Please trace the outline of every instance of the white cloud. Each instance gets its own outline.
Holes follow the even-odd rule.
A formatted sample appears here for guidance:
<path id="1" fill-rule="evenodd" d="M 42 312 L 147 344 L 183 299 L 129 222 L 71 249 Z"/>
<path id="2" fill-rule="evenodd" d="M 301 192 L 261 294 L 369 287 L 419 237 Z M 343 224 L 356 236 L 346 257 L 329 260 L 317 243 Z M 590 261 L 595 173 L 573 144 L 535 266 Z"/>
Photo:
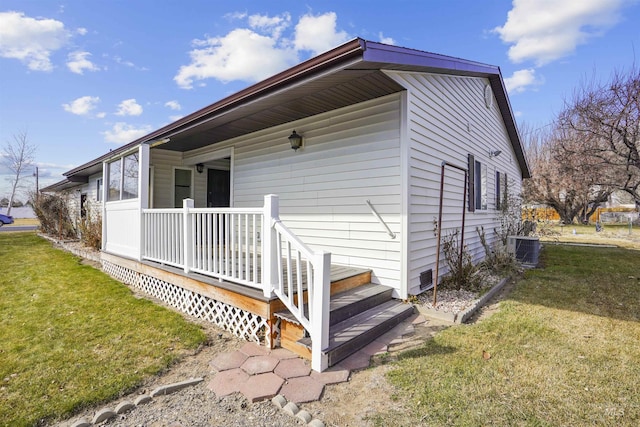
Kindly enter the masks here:
<path id="1" fill-rule="evenodd" d="M 169 116 L 169 119 L 173 122 L 174 122 L 184 117 L 183 115 L 171 115 L 173 116 Z"/>
<path id="2" fill-rule="evenodd" d="M 272 17 L 264 15 L 252 15 L 248 17 L 248 21 L 251 28 L 267 32 L 275 39 L 279 39 L 283 31 L 290 26 L 291 18 L 287 12 L 282 15 Z"/>
<path id="3" fill-rule="evenodd" d="M 88 58 L 92 54 L 88 52 L 79 51 L 75 51 L 68 55 L 68 59 L 67 66 L 69 70 L 77 74 L 83 74 L 84 70 L 93 71 L 99 71 L 100 67 L 97 66 L 91 62 Z"/>
<path id="4" fill-rule="evenodd" d="M 180 67 L 174 79 L 179 86 L 186 89 L 204 85 L 202 81 L 211 78 L 226 82 L 237 80 L 253 82 L 263 79 L 297 63 L 302 51 L 310 51 L 314 54 L 333 48 L 349 39 L 348 33 L 336 29 L 337 14 L 330 12 L 322 15 L 314 16 L 309 14 L 302 16 L 291 32 L 291 18 L 288 12 L 277 16 L 257 15 L 248 15 L 244 13 L 227 14 L 227 18 L 235 20 L 246 20 L 246 28 L 237 28 L 222 36 L 193 40 L 192 45 L 193 49 L 189 52 L 190 63 Z M 286 29 L 292 34 L 285 35 Z"/>
<path id="5" fill-rule="evenodd" d="M 135 101 L 137 99 L 128 99 L 121 102 L 118 106 L 118 110 L 115 114 L 119 116 L 137 116 L 141 115 L 143 111 L 143 107 Z"/>
<path id="6" fill-rule="evenodd" d="M 178 111 L 182 108 L 178 101 L 174 100 L 172 100 L 167 102 L 163 105 L 173 110 Z"/>
<path id="7" fill-rule="evenodd" d="M 301 17 L 295 28 L 295 35 L 294 44 L 297 50 L 309 50 L 316 54 L 324 52 L 349 40 L 349 35 L 343 31 L 337 31 L 336 27 L 337 15 L 333 12 L 329 12 L 321 15 L 315 16 L 309 14 Z"/>
<path id="8" fill-rule="evenodd" d="M 21 12 L 0 12 L 0 57 L 17 59 L 26 64 L 28 68 L 34 71 L 51 71 L 53 67 L 50 58 L 53 53 L 66 45 L 70 37 L 62 22 L 52 19 L 37 19 L 26 16 Z"/>
<path id="9" fill-rule="evenodd" d="M 151 126 L 146 125 L 138 127 L 122 122 L 118 122 L 113 125 L 112 129 L 104 132 L 102 132 L 106 142 L 121 144 L 131 142 L 147 134 L 152 130 Z"/>
<path id="10" fill-rule="evenodd" d="M 85 28 L 81 27 L 77 29 L 76 28 L 76 33 L 80 35 L 86 35 L 88 32 L 89 31 Z"/>
<path id="11" fill-rule="evenodd" d="M 73 114 L 80 115 L 89 115 L 97 106 L 100 101 L 100 97 L 84 96 L 74 100 L 67 104 L 62 104 L 64 110 Z"/>
<path id="12" fill-rule="evenodd" d="M 509 93 L 519 93 L 523 92 L 532 86 L 537 86 L 542 84 L 544 81 L 536 76 L 536 70 L 531 68 L 532 69 L 525 69 L 519 70 L 514 72 L 511 77 L 504 78 L 504 81 L 506 88 Z"/>
<path id="13" fill-rule="evenodd" d="M 259 34 L 249 29 L 235 29 L 223 37 L 217 37 L 194 41 L 194 49 L 189 53 L 192 63 L 180 67 L 178 74 L 173 78 L 179 86 L 186 89 L 192 88 L 194 81 L 214 78 L 224 82 L 239 80 L 254 82 L 272 75 L 297 62 L 297 56 L 292 49 L 277 46 L 277 40 L 269 36 Z"/>
<path id="14" fill-rule="evenodd" d="M 394 39 L 390 37 L 385 37 L 381 31 L 379 34 L 379 39 L 381 43 L 392 45 L 395 45 L 396 43 Z"/>
<path id="15" fill-rule="evenodd" d="M 503 41 L 511 45 L 508 52 L 510 60 L 516 64 L 530 59 L 540 66 L 563 57 L 572 53 L 578 45 L 585 44 L 591 38 L 601 35 L 609 28 L 616 24 L 620 18 L 620 10 L 626 0 L 583 0 L 577 1 L 555 0 L 513 0 L 513 7 L 508 14 L 506 23 L 502 26 L 494 28 L 494 32 L 498 33 Z"/>

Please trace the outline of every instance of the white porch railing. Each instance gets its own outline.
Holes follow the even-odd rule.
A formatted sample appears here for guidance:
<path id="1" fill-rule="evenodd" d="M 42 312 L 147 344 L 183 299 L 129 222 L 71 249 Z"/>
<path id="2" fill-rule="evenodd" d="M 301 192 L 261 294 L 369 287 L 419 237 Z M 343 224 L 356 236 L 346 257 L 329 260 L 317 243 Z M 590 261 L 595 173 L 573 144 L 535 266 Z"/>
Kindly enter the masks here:
<path id="1" fill-rule="evenodd" d="M 181 268 L 187 273 L 191 271 L 228 281 L 262 289 L 265 296 L 276 295 L 310 334 L 312 341 L 312 366 L 314 370 L 321 371 L 327 368 L 327 360 L 322 351 L 328 346 L 331 253 L 312 251 L 280 221 L 278 196 L 268 195 L 262 208 L 193 208 L 193 200 L 186 198 L 182 209 L 143 209 L 142 218 L 143 239 L 142 258 Z"/>

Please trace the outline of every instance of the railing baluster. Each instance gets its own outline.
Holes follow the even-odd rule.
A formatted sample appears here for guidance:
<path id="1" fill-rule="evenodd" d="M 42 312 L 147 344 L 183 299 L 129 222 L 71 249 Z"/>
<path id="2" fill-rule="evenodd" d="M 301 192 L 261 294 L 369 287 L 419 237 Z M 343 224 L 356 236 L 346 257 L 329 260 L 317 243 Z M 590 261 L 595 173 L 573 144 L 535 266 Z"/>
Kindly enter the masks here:
<path id="1" fill-rule="evenodd" d="M 230 217 L 229 213 L 224 215 L 225 219 L 224 223 L 225 231 L 225 267 L 224 274 L 229 276 L 230 268 L 229 264 L 230 258 L 230 238 L 231 238 L 229 230 L 230 226 Z"/>
<path id="2" fill-rule="evenodd" d="M 288 298 L 290 306 L 294 306 L 293 302 L 294 288 L 292 281 L 293 274 L 292 270 L 291 259 L 291 244 L 288 239 L 286 242 L 286 250 L 287 248 L 286 254 L 287 276 L 287 290 Z"/>
<path id="3" fill-rule="evenodd" d="M 297 299 L 301 317 L 305 317 L 304 306 L 304 299 L 302 277 L 302 273 L 301 256 L 300 251 L 296 250 L 296 281 L 298 297 Z"/>
<path id="4" fill-rule="evenodd" d="M 284 294 L 283 274 L 282 251 L 282 246 L 281 237 L 278 232 L 276 239 L 276 248 L 277 255 L 276 255 L 278 274 L 278 281 L 277 285 L 280 293 Z"/>
<path id="5" fill-rule="evenodd" d="M 252 281 L 258 283 L 262 282 L 258 279 L 258 265 L 257 261 L 258 247 L 258 237 L 257 239 L 258 232 L 257 228 L 256 219 L 257 215 L 252 215 L 253 219 L 253 240 L 252 238 L 253 244 L 253 274 Z"/>
<path id="6" fill-rule="evenodd" d="M 234 228 L 235 232 L 237 235 L 237 246 L 236 250 L 237 254 L 237 277 L 235 270 L 233 275 L 236 277 L 242 278 L 243 272 L 242 273 L 243 268 L 243 264 L 242 260 L 243 258 L 242 245 L 242 215 L 237 214 L 237 223 Z"/>
<path id="7" fill-rule="evenodd" d="M 244 280 L 250 280 L 249 273 L 250 275 L 250 263 L 249 240 L 249 215 L 245 213 L 244 217 L 245 229 L 244 235 L 245 239 L 245 253 L 244 276 Z"/>

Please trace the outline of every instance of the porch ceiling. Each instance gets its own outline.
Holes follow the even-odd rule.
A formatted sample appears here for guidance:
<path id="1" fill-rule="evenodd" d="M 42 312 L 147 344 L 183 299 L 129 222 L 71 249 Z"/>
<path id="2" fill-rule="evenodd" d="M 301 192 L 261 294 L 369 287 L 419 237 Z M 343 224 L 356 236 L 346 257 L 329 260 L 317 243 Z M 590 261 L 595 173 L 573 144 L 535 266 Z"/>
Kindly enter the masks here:
<path id="1" fill-rule="evenodd" d="M 201 121 L 195 126 L 181 130 L 170 136 L 170 142 L 163 144 L 160 148 L 177 151 L 188 151 L 250 133 L 372 99 L 405 90 L 405 89 L 378 70 L 362 69 L 344 69 L 342 70 L 302 84 L 288 90 L 265 96 L 241 107 L 220 111 Z"/>

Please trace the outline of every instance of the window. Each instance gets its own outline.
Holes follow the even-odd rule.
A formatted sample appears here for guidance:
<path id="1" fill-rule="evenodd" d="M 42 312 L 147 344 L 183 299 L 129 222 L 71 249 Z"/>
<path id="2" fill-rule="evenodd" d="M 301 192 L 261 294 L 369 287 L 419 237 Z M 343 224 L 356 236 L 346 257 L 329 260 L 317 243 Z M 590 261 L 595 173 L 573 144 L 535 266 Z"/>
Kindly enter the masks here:
<path id="1" fill-rule="evenodd" d="M 103 180 L 102 178 L 98 178 L 96 181 L 96 201 L 100 202 L 101 200 L 102 202 L 102 194 Z"/>
<path id="2" fill-rule="evenodd" d="M 108 201 L 112 201 L 133 199 L 138 197 L 138 174 L 139 166 L 138 153 L 134 153 L 109 163 L 107 168 L 108 180 Z M 97 185 L 101 186 L 101 183 Z"/>
<path id="3" fill-rule="evenodd" d="M 115 161 L 108 164 L 107 173 L 108 171 L 108 194 L 107 201 L 113 201 L 120 200 L 121 176 L 121 158 Z"/>
<path id="4" fill-rule="evenodd" d="M 192 175 L 192 169 L 180 169 L 176 168 L 174 171 L 174 207 L 178 208 L 183 206 L 183 200 L 192 197 L 191 187 Z"/>
<path id="5" fill-rule="evenodd" d="M 476 161 L 473 155 L 469 153 L 468 158 L 468 210 L 472 212 L 478 210 L 487 210 L 488 199 L 487 198 L 487 189 L 488 185 L 487 176 L 487 166 L 479 161 Z"/>
<path id="6" fill-rule="evenodd" d="M 122 200 L 137 198 L 138 196 L 138 153 L 135 153 L 124 157 L 123 182 Z"/>

